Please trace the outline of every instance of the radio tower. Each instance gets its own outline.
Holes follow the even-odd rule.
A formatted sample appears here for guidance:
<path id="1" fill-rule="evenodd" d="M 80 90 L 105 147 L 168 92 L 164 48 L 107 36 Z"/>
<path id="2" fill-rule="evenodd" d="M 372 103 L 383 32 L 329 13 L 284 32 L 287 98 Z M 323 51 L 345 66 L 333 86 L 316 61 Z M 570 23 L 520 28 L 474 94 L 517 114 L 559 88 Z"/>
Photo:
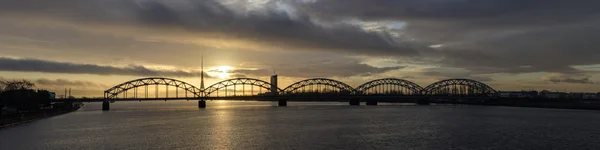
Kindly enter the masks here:
<path id="1" fill-rule="evenodd" d="M 204 78 L 203 63 L 203 55 L 201 55 L 201 81 L 200 90 L 201 90 L 200 92 L 202 93 L 201 96 L 204 96 Z"/>

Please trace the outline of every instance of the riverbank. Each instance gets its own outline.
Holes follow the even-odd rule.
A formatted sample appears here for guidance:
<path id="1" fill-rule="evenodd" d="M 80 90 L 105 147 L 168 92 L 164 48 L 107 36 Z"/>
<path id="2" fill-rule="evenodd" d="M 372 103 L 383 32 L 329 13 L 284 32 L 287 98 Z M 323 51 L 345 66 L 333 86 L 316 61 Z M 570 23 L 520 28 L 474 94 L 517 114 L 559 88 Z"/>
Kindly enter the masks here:
<path id="1" fill-rule="evenodd" d="M 6 128 L 18 125 L 32 122 L 38 120 L 52 117 L 65 114 L 76 111 L 80 108 L 74 108 L 72 109 L 62 110 L 58 109 L 54 109 L 46 110 L 38 112 L 34 112 L 20 115 L 21 116 L 12 116 L 8 117 L 3 115 L 1 119 L 0 117 L 0 130 Z"/>
<path id="2" fill-rule="evenodd" d="M 498 106 L 519 107 L 540 108 L 565 109 L 569 109 L 588 110 L 600 110 L 600 104 L 593 104 L 587 103 L 589 104 L 581 103 L 521 103 L 517 104 L 497 103 L 492 103 L 490 104 L 486 104 L 484 105 L 493 106 Z"/>

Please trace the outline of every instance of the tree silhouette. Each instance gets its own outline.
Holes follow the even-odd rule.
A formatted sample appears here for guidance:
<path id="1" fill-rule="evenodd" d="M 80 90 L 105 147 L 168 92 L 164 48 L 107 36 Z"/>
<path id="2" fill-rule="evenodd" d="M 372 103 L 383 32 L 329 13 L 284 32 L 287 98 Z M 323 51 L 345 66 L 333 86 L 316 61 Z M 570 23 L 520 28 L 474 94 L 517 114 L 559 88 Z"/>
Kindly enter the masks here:
<path id="1" fill-rule="evenodd" d="M 2 81 L 0 81 L 0 92 L 10 91 L 17 90 L 33 90 L 31 89 L 35 88 L 35 84 L 33 82 L 29 81 L 23 79 L 23 80 Z"/>

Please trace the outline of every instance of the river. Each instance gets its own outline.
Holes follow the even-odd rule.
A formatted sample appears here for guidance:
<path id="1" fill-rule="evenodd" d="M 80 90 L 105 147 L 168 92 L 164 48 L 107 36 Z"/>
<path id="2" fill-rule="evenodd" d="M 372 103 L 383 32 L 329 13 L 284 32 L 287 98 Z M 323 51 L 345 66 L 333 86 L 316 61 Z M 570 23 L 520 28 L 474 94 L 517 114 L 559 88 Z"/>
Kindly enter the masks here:
<path id="1" fill-rule="evenodd" d="M 205 109 L 197 109 L 197 101 L 150 101 L 146 102 L 112 102 L 110 111 L 101 111 L 101 103 L 87 103 L 78 111 L 0 130 L 0 150 L 52 149 L 236 149 L 468 149 L 600 149 L 600 111 L 530 108 L 475 106 L 433 105 L 429 106 L 380 104 L 379 106 L 350 106 L 346 103 L 330 102 L 289 102 L 287 107 L 278 107 L 272 102 L 230 101 L 209 101 Z"/>

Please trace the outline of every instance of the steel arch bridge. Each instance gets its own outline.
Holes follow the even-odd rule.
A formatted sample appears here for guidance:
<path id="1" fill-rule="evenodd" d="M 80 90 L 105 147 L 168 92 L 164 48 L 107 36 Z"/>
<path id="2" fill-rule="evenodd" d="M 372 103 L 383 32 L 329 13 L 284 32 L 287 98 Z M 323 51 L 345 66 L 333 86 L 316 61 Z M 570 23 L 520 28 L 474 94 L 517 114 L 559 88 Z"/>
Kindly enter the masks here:
<path id="1" fill-rule="evenodd" d="M 129 98 L 144 98 L 148 99 L 149 94 L 149 90 L 148 86 L 154 86 L 155 88 L 154 94 L 155 98 L 158 98 L 159 90 L 159 85 L 165 85 L 165 92 L 167 98 L 169 93 L 168 86 L 175 87 L 175 97 L 179 97 L 179 89 L 184 90 L 186 99 L 188 97 L 188 93 L 193 94 L 194 97 L 199 97 L 201 92 L 200 89 L 188 83 L 178 80 L 169 78 L 155 77 L 151 77 L 149 78 L 143 78 L 129 81 L 115 86 L 109 89 L 104 92 L 104 97 L 107 99 L 114 99 L 119 97 L 119 94 L 122 94 L 125 99 Z M 140 97 L 138 89 L 140 87 L 145 87 L 143 92 L 144 96 Z M 129 92 L 128 91 L 133 89 L 133 96 L 128 96 Z"/>
<path id="2" fill-rule="evenodd" d="M 495 94 L 496 90 L 485 84 L 475 80 L 467 79 L 449 79 L 445 80 L 439 81 L 430 85 L 423 89 L 422 94 L 430 96 L 491 96 Z"/>
<path id="3" fill-rule="evenodd" d="M 269 94 L 272 87 L 270 83 L 262 80 L 250 78 L 236 78 L 234 79 L 230 79 L 219 82 L 212 85 L 204 89 L 204 97 L 220 97 L 219 93 L 225 94 L 224 98 L 231 95 L 228 93 L 231 93 L 235 96 L 248 96 L 249 93 L 251 97 L 252 96 L 258 96 L 256 95 L 265 96 L 270 96 L 275 94 Z M 282 91 L 278 87 L 274 87 L 277 88 L 277 92 Z M 241 86 L 241 91 L 236 87 Z M 242 92 L 242 95 L 238 95 L 238 93 Z M 255 90 L 255 87 L 257 87 L 258 91 Z M 249 89 L 245 88 L 249 85 Z M 229 88 L 233 86 L 233 89 Z"/>
<path id="4" fill-rule="evenodd" d="M 421 95 L 422 87 L 410 81 L 401 79 L 393 78 L 385 78 L 381 79 L 378 79 L 370 81 L 359 86 L 354 90 L 356 95 L 394 95 L 398 96 L 407 95 Z"/>
<path id="5" fill-rule="evenodd" d="M 366 96 L 457 96 L 486 97 L 495 96 L 496 91 L 488 85 L 474 80 L 466 79 L 453 79 L 443 80 L 432 84 L 424 88 L 410 81 L 396 78 L 386 78 L 373 80 L 363 84 L 355 88 L 345 83 L 336 80 L 325 78 L 316 78 L 299 81 L 288 86 L 283 90 L 266 81 L 252 78 L 238 78 L 221 81 L 209 86 L 204 89 L 200 89 L 188 83 L 176 79 L 157 77 L 152 77 L 148 78 L 142 78 L 125 82 L 104 91 L 104 99 L 143 100 L 189 99 L 216 98 L 230 97 L 235 98 L 264 97 L 281 96 L 282 98 L 299 97 L 305 96 L 309 97 L 320 96 L 357 96 L 361 97 Z M 170 90 L 169 87 L 176 87 Z"/>
<path id="6" fill-rule="evenodd" d="M 308 79 L 296 82 L 290 85 L 282 90 L 282 94 L 287 95 L 348 95 L 353 94 L 354 88 L 345 83 L 336 80 L 324 78 L 311 78 L 313 79 Z"/>

